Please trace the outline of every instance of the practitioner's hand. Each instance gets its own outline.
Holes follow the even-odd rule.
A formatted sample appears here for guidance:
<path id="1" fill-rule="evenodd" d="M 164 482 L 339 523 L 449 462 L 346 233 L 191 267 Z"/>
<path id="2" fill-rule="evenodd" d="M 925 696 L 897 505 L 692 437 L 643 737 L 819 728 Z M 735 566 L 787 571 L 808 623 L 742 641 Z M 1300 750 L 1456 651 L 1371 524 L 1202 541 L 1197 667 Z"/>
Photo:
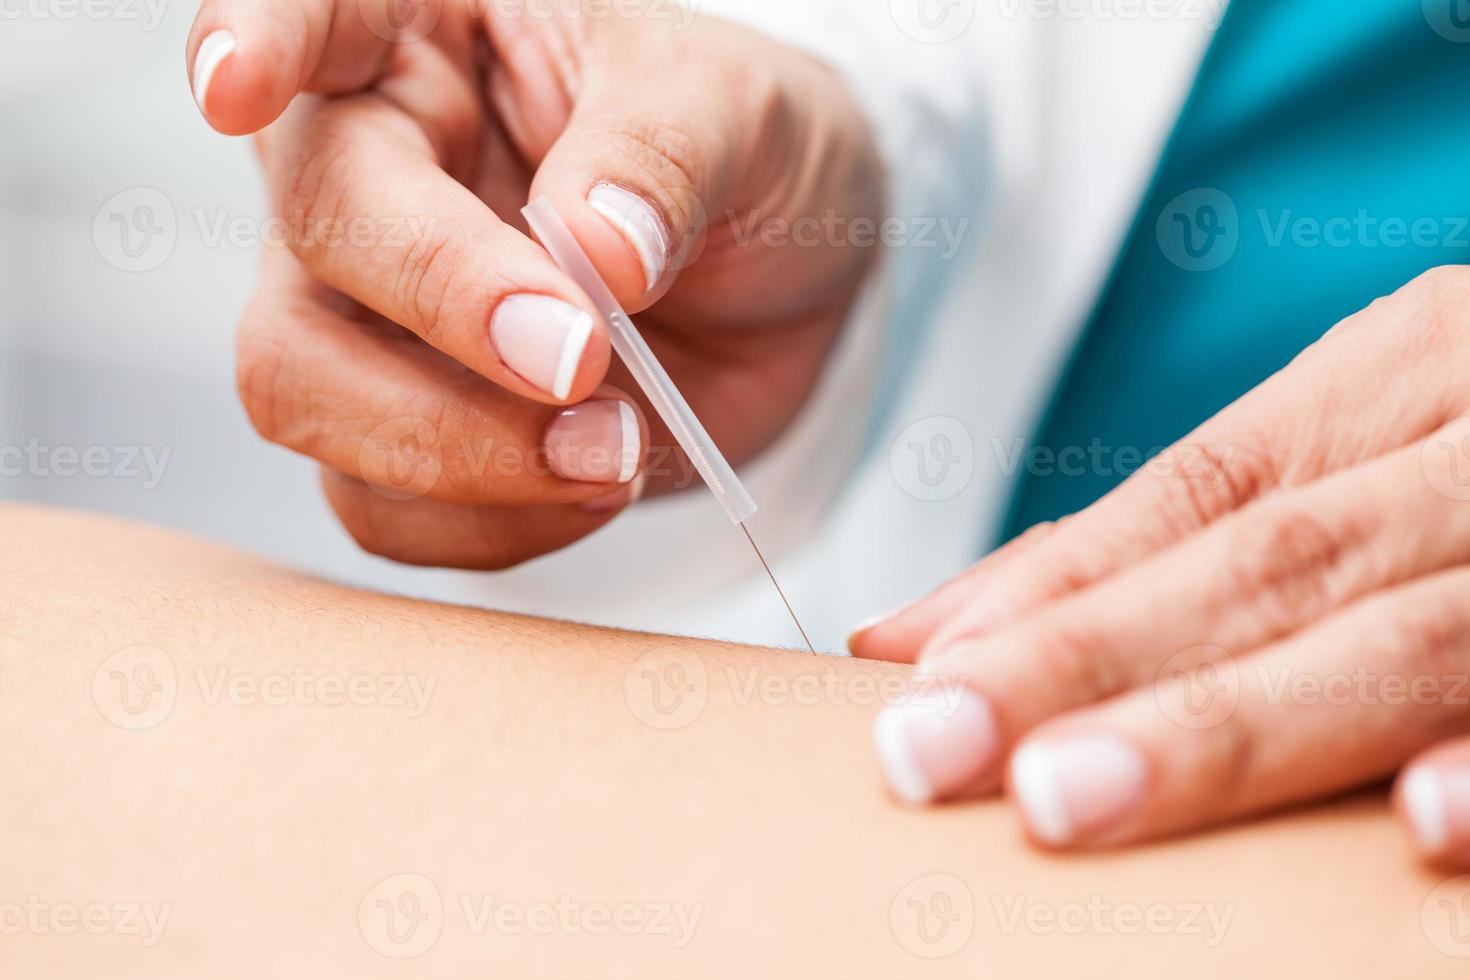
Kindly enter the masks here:
<path id="1" fill-rule="evenodd" d="M 1053 526 L 1037 527 L 927 598 L 851 639 L 856 655 L 919 662 L 921 670 L 964 679 L 971 695 L 957 711 L 909 705 L 881 716 L 876 733 L 888 780 L 897 794 L 917 803 L 1008 790 L 1034 839 L 1053 848 L 1111 844 L 1168 834 L 1340 791 L 1401 772 L 1397 797 L 1419 847 L 1440 859 L 1470 865 L 1470 659 L 1470 267 L 1436 269 L 1340 324 L 1278 374 L 1233 404 L 1097 504 Z"/>
<path id="2" fill-rule="evenodd" d="M 225 134 L 256 132 L 283 247 L 267 247 L 262 279 L 239 329 L 239 389 L 250 419 L 265 437 L 321 461 L 328 498 L 348 529 L 366 549 L 411 563 L 501 568 L 570 543 L 600 526 L 649 484 L 663 489 L 693 478 L 656 417 L 646 418 L 588 302 L 525 231 L 518 209 L 534 195 L 551 198 L 625 307 L 642 315 L 640 325 L 718 442 L 734 460 L 751 457 L 777 435 L 809 394 L 873 254 L 860 230 L 880 215 L 880 181 L 870 138 L 842 83 L 827 68 L 758 34 L 661 0 L 598 7 L 579 17 L 527 0 L 204 0 L 186 51 L 196 99 L 210 124 Z"/>

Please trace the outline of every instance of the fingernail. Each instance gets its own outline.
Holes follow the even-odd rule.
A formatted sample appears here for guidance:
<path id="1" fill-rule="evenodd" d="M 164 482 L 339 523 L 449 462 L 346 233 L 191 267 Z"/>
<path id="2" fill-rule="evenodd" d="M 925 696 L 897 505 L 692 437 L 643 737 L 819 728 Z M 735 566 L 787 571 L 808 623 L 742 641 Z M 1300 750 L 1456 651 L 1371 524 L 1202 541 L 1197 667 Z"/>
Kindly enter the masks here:
<path id="1" fill-rule="evenodd" d="M 607 495 L 584 502 L 580 505 L 583 510 L 598 513 L 620 510 L 637 502 L 643 494 L 646 481 L 646 474 L 640 471 L 627 486 Z"/>
<path id="2" fill-rule="evenodd" d="M 1425 765 L 1410 768 L 1403 778 L 1402 798 L 1413 834 L 1420 849 L 1427 855 L 1436 856 L 1444 852 L 1448 839 L 1448 816 L 1443 782 L 1433 770 Z"/>
<path id="3" fill-rule="evenodd" d="M 1100 834 L 1137 809 L 1143 801 L 1148 777 L 1148 765 L 1140 752 L 1124 739 L 1108 734 L 1092 734 L 1055 741 L 1027 743 L 1016 752 L 1011 761 L 1011 784 L 1029 828 L 1039 840 L 1058 847 Z"/>
<path id="4" fill-rule="evenodd" d="M 607 183 L 599 183 L 593 187 L 587 196 L 588 205 L 616 228 L 635 250 L 645 273 L 646 289 L 651 290 L 656 286 L 668 264 L 669 238 L 660 215 L 646 200 L 622 187 Z"/>
<path id="5" fill-rule="evenodd" d="M 627 483 L 636 475 L 641 446 L 639 419 L 633 407 L 625 401 L 608 399 L 585 402 L 562 410 L 548 424 L 544 437 L 550 468 L 562 478 L 582 481 Z"/>
<path id="6" fill-rule="evenodd" d="M 592 315 L 558 299 L 538 294 L 517 294 L 501 300 L 491 318 L 490 332 L 492 344 L 505 364 L 520 377 L 558 399 L 567 399 L 592 331 Z"/>
<path id="7" fill-rule="evenodd" d="M 898 799 L 911 805 L 926 805 L 961 790 L 978 779 L 994 764 L 1000 743 L 992 711 L 986 698 L 967 688 L 959 687 L 951 698 L 929 693 L 886 707 L 875 720 L 874 737 L 880 763 L 889 788 Z"/>
<path id="8" fill-rule="evenodd" d="M 230 30 L 219 29 L 212 32 L 204 38 L 196 52 L 193 76 L 193 92 L 196 103 L 201 112 L 207 116 L 206 99 L 210 82 L 217 68 L 237 48 L 236 38 Z"/>

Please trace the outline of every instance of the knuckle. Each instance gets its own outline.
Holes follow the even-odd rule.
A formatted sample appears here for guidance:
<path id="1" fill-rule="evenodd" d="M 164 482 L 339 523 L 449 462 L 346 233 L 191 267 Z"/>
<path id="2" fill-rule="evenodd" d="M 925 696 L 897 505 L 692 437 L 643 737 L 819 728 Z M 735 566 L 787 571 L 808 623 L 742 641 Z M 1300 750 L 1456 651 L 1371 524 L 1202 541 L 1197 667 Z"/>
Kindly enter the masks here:
<path id="1" fill-rule="evenodd" d="M 1467 643 L 1470 639 L 1470 627 L 1459 599 L 1463 596 L 1463 589 L 1454 593 L 1426 588 L 1394 601 L 1383 601 L 1377 621 L 1382 624 L 1383 636 L 1377 646 L 1383 660 L 1411 680 L 1422 678 L 1438 680 L 1464 675 L 1467 668 Z"/>
<path id="2" fill-rule="evenodd" d="M 1452 344 L 1458 349 L 1470 324 L 1470 266 L 1440 266 L 1424 272 L 1388 297 L 1376 302 L 1369 310 L 1378 310 L 1377 320 L 1387 320 L 1387 328 L 1394 343 L 1410 345 L 1415 350 L 1442 348 Z"/>
<path id="3" fill-rule="evenodd" d="M 1163 476 L 1158 482 L 1161 513 L 1181 531 L 1191 531 L 1207 525 L 1227 514 L 1232 513 L 1276 486 L 1279 482 L 1265 436 L 1248 430 L 1235 436 L 1227 443 L 1186 442 L 1171 448 L 1162 459 L 1153 461 L 1148 465 Z"/>
<path id="4" fill-rule="evenodd" d="M 699 216 L 690 213 L 690 201 L 698 195 L 703 184 L 700 167 L 701 147 L 709 143 L 711 139 L 695 129 L 686 121 L 651 118 L 644 122 L 618 125 L 604 130 L 602 134 L 608 151 L 624 172 L 638 174 L 645 185 L 639 190 L 669 212 L 665 216 L 669 229 L 689 228 Z"/>
<path id="5" fill-rule="evenodd" d="M 1040 668 L 1048 675 L 1055 678 L 1082 703 L 1108 696 L 1124 689 L 1131 680 L 1108 631 L 1101 626 L 1082 622 L 1070 622 L 1046 628 L 1039 647 Z"/>
<path id="6" fill-rule="evenodd" d="M 798 108 L 788 88 L 768 64 L 761 62 L 744 62 L 736 68 L 735 82 L 731 90 L 741 101 L 742 108 L 741 117 L 752 120 L 754 131 L 763 135 L 762 143 L 768 145 L 787 145 L 801 138 L 810 121 Z"/>
<path id="7" fill-rule="evenodd" d="M 409 246 L 399 267 L 393 293 L 399 308 L 415 319 L 413 327 L 430 344 L 440 348 L 444 342 L 445 311 L 460 260 L 459 251 L 448 236 L 430 233 L 420 236 Z"/>
<path id="8" fill-rule="evenodd" d="M 1030 526 L 1004 547 L 1013 553 L 1019 553 L 1039 544 L 1052 535 L 1064 519 L 1058 520 L 1047 520 Z"/>
<path id="9" fill-rule="evenodd" d="M 495 484 L 499 475 L 496 467 L 503 464 L 492 434 L 480 435 L 484 430 L 474 405 L 465 400 L 436 398 L 425 410 L 426 422 L 434 434 L 434 447 L 441 469 L 434 491 L 436 496 L 470 503 L 487 502 L 495 498 Z"/>
<path id="10" fill-rule="evenodd" d="M 1262 618 L 1273 636 L 1300 622 L 1313 620 L 1337 607 L 1342 596 L 1340 567 L 1351 544 L 1351 534 L 1296 506 L 1277 505 L 1267 512 L 1241 521 L 1227 536 L 1226 568 L 1234 593 L 1245 598 L 1257 616 Z"/>
<path id="11" fill-rule="evenodd" d="M 1209 768 L 1219 776 L 1213 782 L 1217 790 L 1222 816 L 1248 811 L 1256 805 L 1254 796 L 1261 759 L 1261 738 L 1257 725 L 1252 718 L 1236 715 L 1230 722 L 1209 730 L 1212 764 Z"/>
<path id="12" fill-rule="evenodd" d="M 1437 306 L 1447 305 L 1462 310 L 1470 303 L 1470 265 L 1444 265 L 1427 270 L 1409 283 L 1408 288 L 1418 301 Z"/>
<path id="13" fill-rule="evenodd" d="M 357 155 L 352 143 L 344 138 L 324 133 L 307 145 L 299 149 L 286 165 L 290 174 L 278 201 L 278 207 L 284 217 L 302 227 L 312 228 L 336 224 L 343 216 L 348 189 L 354 185 Z M 290 235 L 291 249 L 299 255 L 307 259 L 316 252 L 322 235 Z"/>
<path id="14" fill-rule="evenodd" d="M 1014 574 L 1012 589 L 1026 601 L 1038 605 L 1075 593 L 1103 578 L 1114 570 L 1116 559 L 1115 542 L 1108 538 L 1106 529 L 1094 527 L 1090 533 L 1082 528 L 1079 514 L 1071 514 L 1027 532 L 1038 540 L 1033 562 L 1028 562 L 1027 569 Z"/>

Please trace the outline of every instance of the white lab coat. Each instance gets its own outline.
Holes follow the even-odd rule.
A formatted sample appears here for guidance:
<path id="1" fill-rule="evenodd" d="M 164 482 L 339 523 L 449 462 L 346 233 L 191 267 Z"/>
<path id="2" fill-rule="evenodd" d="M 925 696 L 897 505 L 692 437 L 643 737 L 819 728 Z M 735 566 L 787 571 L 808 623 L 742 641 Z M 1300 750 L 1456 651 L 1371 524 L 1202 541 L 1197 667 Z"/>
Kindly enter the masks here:
<path id="1" fill-rule="evenodd" d="M 828 58 L 847 75 L 867 109 L 890 167 L 891 205 L 915 243 L 889 252 L 868 286 L 817 393 L 791 430 L 743 474 L 761 509 L 751 525 L 818 649 L 837 652 L 854 622 L 922 594 L 974 561 L 994 533 L 1012 483 L 1016 449 L 1031 432 L 1069 348 L 1100 290 L 1225 5 L 1222 0 L 702 0 L 697 9 L 744 21 Z M 622 626 L 792 646 L 801 643 L 747 545 L 706 492 L 698 491 L 642 503 L 587 541 L 504 575 L 460 575 L 446 583 L 446 598 Z M 957 256 L 921 244 L 926 220 L 965 228 Z"/>

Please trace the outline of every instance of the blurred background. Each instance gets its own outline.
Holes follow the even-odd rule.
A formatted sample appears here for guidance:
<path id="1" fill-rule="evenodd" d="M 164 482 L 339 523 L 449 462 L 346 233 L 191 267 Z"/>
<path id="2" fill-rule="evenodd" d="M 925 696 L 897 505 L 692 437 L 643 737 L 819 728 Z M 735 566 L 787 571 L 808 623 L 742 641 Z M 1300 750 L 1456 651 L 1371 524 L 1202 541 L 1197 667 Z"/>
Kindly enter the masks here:
<path id="1" fill-rule="evenodd" d="M 209 129 L 192 103 L 184 61 L 185 39 L 197 5 L 162 0 L 2 0 L 0 9 L 0 314 L 0 498 L 115 512 L 209 536 L 326 575 L 378 587 L 423 591 L 422 579 L 446 573 L 402 568 L 364 557 L 340 528 L 315 489 L 315 466 L 258 438 L 249 425 L 233 392 L 234 325 L 256 275 L 259 238 L 271 231 L 249 139 L 223 137 Z"/>

